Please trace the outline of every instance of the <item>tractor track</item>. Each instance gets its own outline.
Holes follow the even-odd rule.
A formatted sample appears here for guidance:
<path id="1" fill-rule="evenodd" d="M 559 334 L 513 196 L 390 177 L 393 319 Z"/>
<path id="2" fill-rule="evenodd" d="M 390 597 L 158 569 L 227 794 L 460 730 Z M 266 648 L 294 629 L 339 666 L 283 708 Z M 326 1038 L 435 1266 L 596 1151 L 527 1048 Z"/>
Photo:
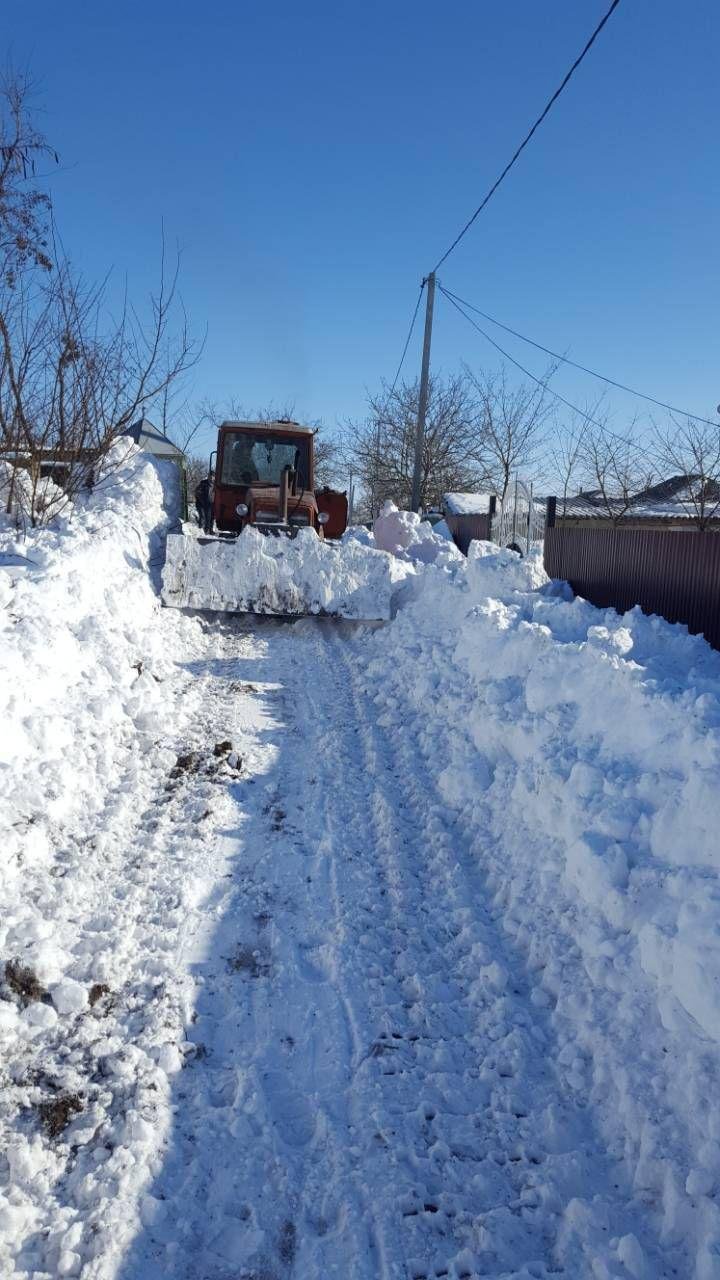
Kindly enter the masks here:
<path id="1" fill-rule="evenodd" d="M 609 1157 L 583 1101 L 567 1095 L 555 1070 L 555 1038 L 547 999 L 495 916 L 466 832 L 438 794 L 434 764 L 423 757 L 407 725 L 379 710 L 366 671 L 367 636 L 330 622 L 224 623 L 207 631 L 208 656 L 194 666 L 204 689 L 203 725 L 221 722 L 243 757 L 242 776 L 220 789 L 199 850 L 207 898 L 176 933 L 174 961 L 179 981 L 194 988 L 194 1014 L 185 1032 L 191 1050 L 172 1087 L 172 1133 L 143 1200 L 142 1226 L 120 1269 L 92 1273 L 130 1280 L 391 1280 L 595 1278 L 594 1257 L 607 1255 L 609 1237 L 638 1237 L 658 1279 L 674 1275 L 640 1217 L 619 1163 Z M 178 859 L 178 846 L 169 830 L 162 860 Z M 620 1263 L 604 1273 L 620 1280 L 633 1274 Z"/>

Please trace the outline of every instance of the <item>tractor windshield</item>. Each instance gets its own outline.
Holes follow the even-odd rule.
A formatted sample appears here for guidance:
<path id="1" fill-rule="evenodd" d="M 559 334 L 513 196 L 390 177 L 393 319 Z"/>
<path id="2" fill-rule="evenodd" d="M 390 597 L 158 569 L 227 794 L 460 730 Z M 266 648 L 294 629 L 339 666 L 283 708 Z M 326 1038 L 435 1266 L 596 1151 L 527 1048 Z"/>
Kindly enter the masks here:
<path id="1" fill-rule="evenodd" d="M 220 480 L 221 484 L 240 485 L 260 484 L 269 486 L 279 485 L 284 467 L 288 467 L 297 472 L 297 482 L 301 489 L 307 487 L 308 465 L 308 451 L 307 442 L 301 439 L 279 437 L 274 435 L 260 436 L 254 433 L 235 432 L 226 434 L 224 439 Z"/>

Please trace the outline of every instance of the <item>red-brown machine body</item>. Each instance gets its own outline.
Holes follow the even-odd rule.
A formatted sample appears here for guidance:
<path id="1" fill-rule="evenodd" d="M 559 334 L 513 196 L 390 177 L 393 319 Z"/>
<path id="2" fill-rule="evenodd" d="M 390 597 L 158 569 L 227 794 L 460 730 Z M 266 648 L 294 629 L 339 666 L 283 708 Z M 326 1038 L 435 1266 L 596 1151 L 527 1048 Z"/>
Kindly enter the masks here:
<path id="1" fill-rule="evenodd" d="M 215 527 L 223 533 L 240 533 L 249 523 L 268 534 L 294 534 L 303 527 L 313 527 L 320 537 L 339 538 L 347 527 L 348 507 L 347 494 L 327 488 L 315 490 L 314 451 L 314 432 L 296 423 L 282 420 L 268 423 L 225 422 L 219 427 L 216 463 L 212 488 L 212 516 Z"/>

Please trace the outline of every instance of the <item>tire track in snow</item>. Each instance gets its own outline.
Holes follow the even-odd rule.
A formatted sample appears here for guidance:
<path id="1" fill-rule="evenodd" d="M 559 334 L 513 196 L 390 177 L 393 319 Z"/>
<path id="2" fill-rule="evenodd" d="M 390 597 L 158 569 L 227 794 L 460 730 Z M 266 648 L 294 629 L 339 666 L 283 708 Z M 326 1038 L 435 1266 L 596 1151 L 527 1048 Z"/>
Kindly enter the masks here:
<path id="1" fill-rule="evenodd" d="M 131 1235 L 137 1203 L 155 1158 L 148 1146 L 161 1149 L 168 1131 L 168 1075 L 182 1059 L 178 1047 L 191 1006 L 189 985 L 178 974 L 174 951 L 188 924 L 181 876 L 193 872 L 203 794 L 188 794 L 182 775 L 171 777 L 179 746 L 186 748 L 198 726 L 189 727 L 193 716 L 202 723 L 199 737 L 210 732 L 182 675 L 167 681 L 172 696 L 183 701 L 177 720 L 178 742 L 145 743 L 145 752 L 131 751 L 98 819 L 95 838 L 78 842 L 67 835 L 55 856 L 55 873 L 48 883 L 31 873 L 26 890 L 27 903 L 38 902 L 45 916 L 55 922 L 53 942 L 91 996 L 89 1003 L 66 1015 L 49 1034 L 27 1044 L 22 1055 L 6 1057 L 12 1104 L 3 1127 L 3 1149 L 11 1161 L 8 1188 L 25 1215 L 25 1230 L 15 1232 L 21 1244 L 7 1275 L 82 1275 L 87 1278 L 113 1276 L 120 1256 Z M 77 1096 L 80 1109 L 65 1131 L 48 1141 L 34 1134 L 31 1116 L 38 1097 Z M 204 798 L 214 789 L 208 782 Z"/>
<path id="2" fill-rule="evenodd" d="M 552 1065 L 554 1038 L 550 1020 L 521 960 L 488 910 L 482 877 L 469 854 L 471 839 L 438 797 L 434 779 L 398 716 L 379 718 L 363 672 L 362 640 L 346 639 L 347 628 L 310 623 L 222 629 L 205 666 L 207 695 L 202 724 L 224 723 L 247 757 L 247 780 L 224 799 L 202 850 L 207 920 L 196 912 L 178 936 L 175 960 L 180 986 L 191 973 L 197 991 L 196 1020 L 186 1031 L 196 1050 L 191 1064 L 175 1078 L 173 1142 L 141 1207 L 145 1228 L 118 1275 L 120 1280 L 431 1280 L 492 1277 L 638 1280 L 631 1246 L 613 1243 L 640 1236 L 655 1278 L 673 1275 L 647 1235 L 618 1165 L 608 1159 L 588 1117 L 562 1091 Z M 233 691 L 242 686 L 264 710 L 245 726 L 248 697 L 233 709 Z M 168 865 L 174 856 L 162 833 L 158 842 Z"/>
<path id="3" fill-rule="evenodd" d="M 348 1256 L 358 1280 L 373 1280 L 382 1275 L 367 1227 L 367 1209 L 353 1177 L 346 1102 L 353 1057 L 352 1029 L 336 982 L 334 940 L 338 922 L 332 911 L 329 863 L 317 824 L 312 767 L 318 739 L 304 697 L 308 643 L 278 624 L 251 632 L 252 661 L 227 659 L 215 705 L 232 703 L 232 690 L 250 665 L 253 691 L 267 703 L 261 732 L 245 730 L 243 748 L 250 778 L 226 818 L 222 857 L 207 849 L 208 875 L 231 869 L 226 892 L 214 908 L 215 930 L 207 955 L 195 956 L 191 942 L 177 958 L 180 971 L 192 967 L 201 983 L 191 1035 L 203 1053 L 179 1081 L 175 1105 L 179 1114 L 172 1150 L 151 1194 L 162 1210 L 128 1258 L 122 1277 L 202 1277 L 206 1280 L 283 1280 L 287 1277 L 347 1277 Z"/>
<path id="4" fill-rule="evenodd" d="M 647 1234 L 645 1206 L 633 1200 L 622 1170 L 609 1159 L 589 1118 L 563 1092 L 551 1064 L 554 1039 L 540 989 L 530 989 L 523 959 L 509 946 L 485 906 L 482 879 L 468 852 L 469 843 L 439 800 L 434 781 L 402 726 L 378 726 L 348 647 L 334 639 L 331 659 L 324 664 L 353 714 L 346 717 L 361 738 L 365 777 L 374 777 L 373 814 L 376 853 L 387 859 L 384 877 L 395 900 L 398 925 L 390 997 L 402 986 L 405 1025 L 398 1021 L 398 1004 L 391 1038 L 412 1045 L 410 1065 L 390 1045 L 379 1061 L 400 1062 L 381 1072 L 391 1110 L 393 1092 L 413 1097 L 412 1079 L 424 1087 L 428 1100 L 421 1104 L 431 1132 L 417 1125 L 417 1112 L 405 1109 L 414 1184 L 407 1193 L 405 1216 L 415 1219 L 412 1250 L 404 1252 L 408 1275 L 479 1274 L 525 1274 L 591 1274 L 597 1254 L 611 1254 L 609 1238 L 615 1238 L 615 1275 L 642 1274 L 645 1263 L 634 1264 L 633 1236 L 638 1235 L 653 1259 L 653 1276 L 676 1274 L 663 1249 Z M 429 1224 L 437 1231 L 444 1198 L 449 1240 L 435 1242 Z M 426 1030 L 440 1057 L 429 1062 Z M 419 918 L 423 927 L 414 931 L 410 923 Z"/>

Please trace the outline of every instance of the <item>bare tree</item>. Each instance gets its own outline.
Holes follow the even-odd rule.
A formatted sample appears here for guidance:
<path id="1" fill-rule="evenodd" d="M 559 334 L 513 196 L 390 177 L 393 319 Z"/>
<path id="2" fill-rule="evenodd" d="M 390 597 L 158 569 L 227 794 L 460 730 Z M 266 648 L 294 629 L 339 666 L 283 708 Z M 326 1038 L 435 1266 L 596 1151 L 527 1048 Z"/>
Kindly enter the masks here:
<path id="1" fill-rule="evenodd" d="M 600 423 L 603 416 L 601 412 L 603 396 L 595 404 L 587 408 L 586 412 L 574 412 L 568 424 L 556 424 L 548 435 L 546 456 L 542 469 L 550 483 L 550 490 L 561 499 L 563 513 L 571 496 L 577 493 L 579 487 L 588 478 L 588 461 L 585 441 L 589 428 L 595 422 Z"/>
<path id="2" fill-rule="evenodd" d="M 343 448 L 348 464 L 359 479 L 370 514 L 377 514 L 385 500 L 391 499 L 402 507 L 409 507 L 411 500 L 419 389 L 419 382 L 390 389 L 384 383 L 379 394 L 369 397 L 369 414 L 365 421 L 347 424 Z M 465 377 L 455 376 L 446 380 L 436 377 L 430 380 L 421 474 L 421 506 L 439 505 L 446 491 L 475 489 L 487 480 L 487 472 L 478 462 L 478 425 L 473 397 Z"/>
<path id="3" fill-rule="evenodd" d="M 582 437 L 580 453 L 580 467 L 585 484 L 599 506 L 616 525 L 626 516 L 636 496 L 652 484 L 656 474 L 649 453 L 637 439 L 634 422 L 622 434 L 610 429 L 607 419 L 597 418 L 588 423 Z"/>
<path id="4" fill-rule="evenodd" d="M 4 511 L 18 513 L 20 520 L 34 525 L 51 517 L 88 484 L 112 443 L 146 408 L 164 399 L 199 353 L 190 337 L 183 313 L 176 331 L 177 269 L 167 276 L 163 246 L 159 285 L 144 319 L 126 296 L 118 319 L 109 319 L 106 286 L 86 286 L 57 248 L 49 198 L 40 185 L 38 166 L 58 156 L 34 122 L 29 108 L 30 86 L 27 77 L 9 71 L 0 82 L 0 493 Z"/>
<path id="5" fill-rule="evenodd" d="M 169 387 L 193 364 L 198 354 L 183 313 L 177 331 L 171 333 L 176 308 L 177 268 L 168 279 L 163 254 L 158 291 L 152 296 L 145 320 L 126 298 L 119 319 L 108 322 L 105 286 L 87 288 L 74 274 L 68 262 L 59 263 L 53 272 L 38 279 L 33 273 L 21 272 L 16 280 L 0 284 L 0 455 L 12 474 L 2 490 L 6 511 L 19 507 L 29 524 L 44 522 L 91 482 L 99 462 L 113 443 L 148 407 L 159 402 Z M 62 479 L 62 490 L 52 488 L 46 483 L 48 467 Z"/>
<path id="6" fill-rule="evenodd" d="M 473 373 L 466 365 L 466 373 L 478 397 L 479 429 L 477 435 L 477 463 L 493 480 L 493 487 L 501 498 L 505 497 L 513 475 L 521 470 L 530 471 L 536 466 L 545 445 L 553 404 L 547 385 L 557 366 L 553 364 L 539 383 L 511 384 L 504 368 L 498 373 Z"/>
<path id="7" fill-rule="evenodd" d="M 49 272 L 53 264 L 49 251 L 50 200 L 48 194 L 38 186 L 37 166 L 45 160 L 58 161 L 57 154 L 42 133 L 35 127 L 29 108 L 32 87 L 27 77 L 9 68 L 0 79 L 0 274 L 6 286 L 14 286 L 20 274 L 30 266 Z"/>
<path id="8" fill-rule="evenodd" d="M 716 427 L 690 418 L 680 421 L 673 417 L 667 427 L 655 427 L 655 450 L 666 478 L 683 479 L 682 487 L 673 493 L 675 500 L 695 518 L 700 528 L 705 528 L 709 520 L 716 518 L 720 512 L 720 424 Z"/>

